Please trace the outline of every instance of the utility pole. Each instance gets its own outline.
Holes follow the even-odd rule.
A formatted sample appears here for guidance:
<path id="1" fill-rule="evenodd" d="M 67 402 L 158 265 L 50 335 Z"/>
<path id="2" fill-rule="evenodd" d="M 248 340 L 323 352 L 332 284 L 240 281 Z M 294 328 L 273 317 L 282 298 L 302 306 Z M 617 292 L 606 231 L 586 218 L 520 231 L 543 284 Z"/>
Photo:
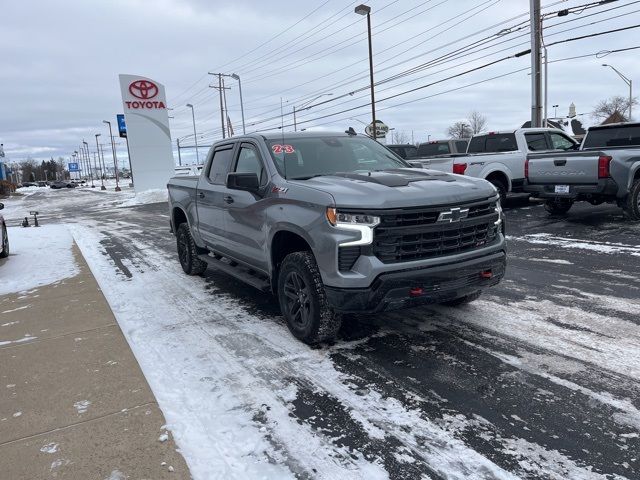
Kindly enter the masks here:
<path id="1" fill-rule="evenodd" d="M 104 173 L 100 159 L 100 147 L 98 142 L 98 138 L 101 134 L 99 133 L 95 134 L 96 144 L 96 153 L 100 172 L 101 182 L 101 190 L 106 190 L 106 188 L 104 184 Z M 94 166 L 96 157 L 94 155 Z"/>
<path id="2" fill-rule="evenodd" d="M 178 138 L 176 139 L 177 147 L 179 162 L 179 166 L 182 166 L 181 158 L 180 145 L 180 139 Z"/>
<path id="3" fill-rule="evenodd" d="M 115 191 L 118 192 L 122 190 L 119 186 L 119 178 L 117 160 L 116 152 L 115 147 L 114 138 L 112 133 L 111 124 L 109 121 L 103 120 L 103 123 L 108 125 L 109 129 L 109 133 L 112 151 L 112 155 L 114 166 L 114 172 L 116 183 Z"/>
<path id="4" fill-rule="evenodd" d="M 542 61 L 541 42 L 541 29 L 540 0 L 530 0 L 531 50 L 531 67 L 532 89 L 531 126 L 532 127 L 542 127 L 542 86 L 541 65 Z"/>
<path id="5" fill-rule="evenodd" d="M 86 154 L 87 162 L 89 166 L 89 170 L 91 182 L 91 188 L 95 188 L 92 169 L 91 170 L 90 154 L 89 147 L 87 142 L 83 140 L 83 144 L 86 150 Z M 94 165 L 95 167 L 95 162 Z"/>
<path id="6" fill-rule="evenodd" d="M 208 72 L 209 75 L 218 76 L 218 85 L 217 87 L 210 85 L 211 88 L 216 88 L 219 92 L 220 111 L 221 119 L 221 125 L 222 139 L 226 138 L 225 131 L 225 123 L 224 114 L 223 97 L 222 93 L 223 91 L 222 78 L 222 74 L 216 73 Z"/>

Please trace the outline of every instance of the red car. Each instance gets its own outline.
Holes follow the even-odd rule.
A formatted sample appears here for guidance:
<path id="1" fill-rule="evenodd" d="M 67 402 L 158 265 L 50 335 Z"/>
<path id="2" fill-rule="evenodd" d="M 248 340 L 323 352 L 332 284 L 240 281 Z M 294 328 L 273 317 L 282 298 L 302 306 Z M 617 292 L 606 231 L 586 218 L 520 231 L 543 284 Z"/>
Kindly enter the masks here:
<path id="1" fill-rule="evenodd" d="M 2 215 L 0 215 L 1 238 L 1 242 L 0 258 L 4 258 L 8 257 L 9 253 L 9 243 L 6 225 L 4 219 Z M 0 210 L 4 209 L 4 204 L 0 203 Z"/>

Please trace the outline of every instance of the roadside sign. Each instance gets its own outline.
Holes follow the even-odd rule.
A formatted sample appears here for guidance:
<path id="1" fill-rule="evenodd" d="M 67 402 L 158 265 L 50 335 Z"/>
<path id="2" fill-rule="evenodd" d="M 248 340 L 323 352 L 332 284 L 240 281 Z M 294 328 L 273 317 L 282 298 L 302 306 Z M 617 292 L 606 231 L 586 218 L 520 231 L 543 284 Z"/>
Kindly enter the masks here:
<path id="1" fill-rule="evenodd" d="M 376 120 L 376 138 L 385 138 L 387 133 L 389 132 L 389 127 L 380 120 Z M 365 129 L 365 133 L 370 136 L 373 136 L 373 122 L 367 125 Z"/>
<path id="2" fill-rule="evenodd" d="M 117 120 L 119 135 L 119 137 L 126 138 L 127 136 L 127 131 L 124 114 L 117 114 Z"/>
<path id="3" fill-rule="evenodd" d="M 68 167 L 69 172 L 78 172 L 80 171 L 78 163 L 70 163 L 69 162 Z"/>

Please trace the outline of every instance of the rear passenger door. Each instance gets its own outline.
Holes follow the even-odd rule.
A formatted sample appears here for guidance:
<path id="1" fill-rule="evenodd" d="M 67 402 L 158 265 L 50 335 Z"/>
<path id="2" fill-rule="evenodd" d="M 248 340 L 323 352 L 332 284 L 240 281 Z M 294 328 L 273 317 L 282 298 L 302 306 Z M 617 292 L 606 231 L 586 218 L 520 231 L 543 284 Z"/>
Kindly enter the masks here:
<path id="1" fill-rule="evenodd" d="M 198 229 L 201 237 L 209 248 L 218 251 L 224 248 L 225 236 L 224 212 L 223 208 L 224 204 L 223 198 L 226 190 L 226 177 L 232 162 L 235 144 L 231 143 L 215 147 L 209 154 L 208 169 L 205 174 L 200 177 L 196 194 L 196 201 L 198 220 Z"/>
<path id="2" fill-rule="evenodd" d="M 258 176 L 260 187 L 260 193 L 229 189 L 225 188 L 223 197 L 224 205 L 225 224 L 227 227 L 225 244 L 228 248 L 229 256 L 263 271 L 268 272 L 266 249 L 265 210 L 268 202 L 265 198 L 268 181 L 268 171 L 257 146 L 250 142 L 242 142 L 234 155 L 234 160 L 230 171 L 240 173 L 254 173 Z"/>

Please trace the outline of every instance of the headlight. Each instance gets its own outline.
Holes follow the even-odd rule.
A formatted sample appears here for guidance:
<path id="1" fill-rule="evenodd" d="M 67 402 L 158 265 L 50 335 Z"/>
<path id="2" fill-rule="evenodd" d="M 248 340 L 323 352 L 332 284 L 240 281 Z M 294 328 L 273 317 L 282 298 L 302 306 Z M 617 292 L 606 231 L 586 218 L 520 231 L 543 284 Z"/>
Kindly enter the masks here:
<path id="1" fill-rule="evenodd" d="M 353 246 L 368 245 L 372 243 L 373 239 L 373 230 L 380 222 L 380 217 L 366 214 L 358 214 L 344 213 L 330 207 L 326 211 L 326 216 L 329 223 L 333 226 L 339 229 L 359 232 L 361 238 L 358 240 L 344 242 L 339 244 L 341 246 Z"/>
<path id="2" fill-rule="evenodd" d="M 500 227 L 503 222 L 503 211 L 501 205 L 500 199 L 498 199 L 496 203 L 495 210 L 495 211 L 498 215 L 498 220 L 493 224 L 497 227 Z"/>

